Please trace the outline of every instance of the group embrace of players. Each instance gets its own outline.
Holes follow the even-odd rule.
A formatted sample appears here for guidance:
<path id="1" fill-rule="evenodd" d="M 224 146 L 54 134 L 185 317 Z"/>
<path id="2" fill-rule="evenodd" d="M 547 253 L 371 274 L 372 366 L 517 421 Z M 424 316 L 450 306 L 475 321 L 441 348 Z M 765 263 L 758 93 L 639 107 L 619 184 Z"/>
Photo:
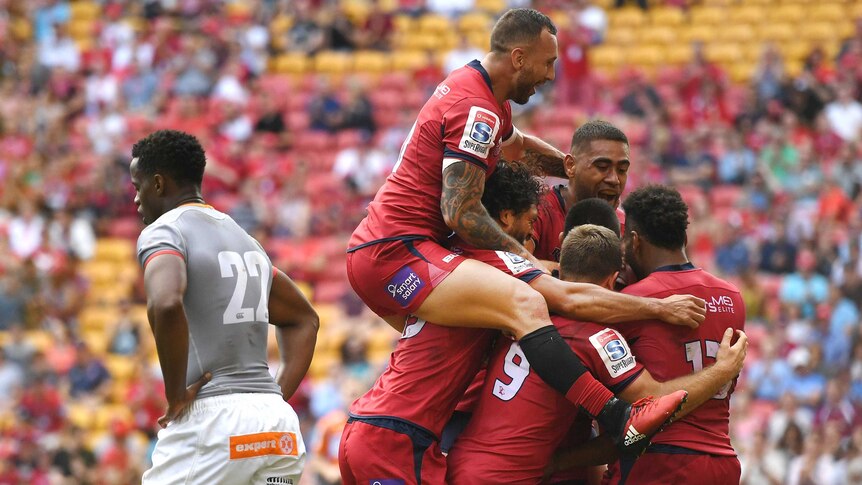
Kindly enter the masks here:
<path id="1" fill-rule="evenodd" d="M 501 16 L 491 33 L 491 53 L 448 75 L 422 109 L 399 153 L 399 160 L 350 240 L 346 267 L 353 288 L 371 309 L 402 333 L 388 366 L 372 388 L 352 405 L 340 445 L 339 462 L 344 484 L 393 484 L 612 483 L 739 483 L 740 467 L 728 435 L 729 398 L 746 353 L 745 309 L 738 289 L 694 266 L 685 254 L 688 207 L 673 188 L 647 186 L 630 193 L 619 208 L 630 164 L 626 134 L 607 122 L 592 120 L 575 130 L 568 155 L 512 126 L 510 100 L 524 104 L 540 84 L 553 79 L 557 48 L 554 24 L 544 15 L 532 9 L 514 9 Z M 546 189 L 534 174 L 568 178 L 568 184 Z M 707 311 L 707 303 L 723 306 L 721 312 Z"/>
<path id="2" fill-rule="evenodd" d="M 630 164 L 627 136 L 608 122 L 590 121 L 575 130 L 568 155 L 512 126 L 510 100 L 525 104 L 538 86 L 553 79 L 557 54 L 556 29 L 547 16 L 528 8 L 505 12 L 492 30 L 490 54 L 450 74 L 418 114 L 392 171 L 351 238 L 346 260 L 350 284 L 366 304 L 402 334 L 387 368 L 370 390 L 352 404 L 338 452 L 342 478 L 347 485 L 553 483 L 738 484 L 741 469 L 728 435 L 729 399 L 746 353 L 745 309 L 738 289 L 694 266 L 685 255 L 688 208 L 675 190 L 655 185 L 631 192 L 619 208 Z M 168 405 L 145 484 L 298 484 L 307 455 L 296 415 L 287 402 L 310 366 L 319 320 L 309 302 L 288 277 L 274 267 L 261 246 L 225 214 L 205 204 L 200 188 L 206 161 L 203 149 L 192 135 L 163 129 L 137 142 L 129 169 L 139 212 L 147 226 L 138 239 L 138 257 L 144 272 L 149 317 L 165 382 Z M 282 365 L 274 379 L 269 375 L 266 352 L 269 324 L 276 325 Z M 546 190 L 536 173 L 568 179 L 569 183 Z"/>

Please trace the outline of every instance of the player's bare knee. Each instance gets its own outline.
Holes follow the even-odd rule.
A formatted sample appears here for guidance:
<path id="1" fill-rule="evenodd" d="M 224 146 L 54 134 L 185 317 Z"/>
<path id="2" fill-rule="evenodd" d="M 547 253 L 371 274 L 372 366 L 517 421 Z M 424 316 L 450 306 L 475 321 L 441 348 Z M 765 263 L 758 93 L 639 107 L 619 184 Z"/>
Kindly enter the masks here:
<path id="1" fill-rule="evenodd" d="M 547 307 L 544 297 L 525 283 L 518 282 L 513 292 L 511 302 L 513 313 L 509 331 L 518 339 L 527 334 L 550 323 Z"/>

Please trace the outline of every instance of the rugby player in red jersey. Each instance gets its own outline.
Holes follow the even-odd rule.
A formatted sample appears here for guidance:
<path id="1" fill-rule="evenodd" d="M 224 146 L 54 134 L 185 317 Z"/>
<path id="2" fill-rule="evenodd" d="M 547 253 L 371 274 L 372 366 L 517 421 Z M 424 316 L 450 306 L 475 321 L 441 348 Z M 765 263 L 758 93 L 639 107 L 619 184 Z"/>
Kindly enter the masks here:
<path id="1" fill-rule="evenodd" d="M 526 245 L 537 259 L 558 263 L 562 241 L 561 237 L 567 212 L 579 201 L 591 198 L 600 198 L 607 201 L 616 209 L 622 227 L 625 223 L 625 213 L 619 209 L 621 195 L 625 188 L 630 163 L 628 139 L 622 131 L 610 123 L 599 120 L 590 120 L 577 129 L 572 139 L 571 152 L 565 156 L 565 169 L 568 180 L 568 184 L 551 187 L 544 197 L 540 205 L 538 219 L 534 225 L 531 239 Z"/>
<path id="2" fill-rule="evenodd" d="M 648 439 L 633 442 L 624 438 L 632 426 L 646 439 L 667 421 L 684 400 L 683 395 L 664 396 L 636 407 L 617 399 L 589 373 L 552 325 L 544 298 L 523 281 L 512 278 L 479 261 L 453 253 L 441 245 L 452 232 L 475 248 L 505 251 L 533 261 L 523 245 L 505 233 L 488 214 L 481 201 L 485 180 L 494 170 L 499 157 L 523 160 L 550 175 L 563 175 L 563 153 L 537 138 L 520 133 L 512 124 L 509 100 L 525 104 L 538 86 L 554 79 L 554 63 L 557 56 L 556 29 L 548 17 L 533 9 L 513 9 L 502 15 L 491 32 L 491 53 L 455 71 L 441 83 L 420 112 L 407 137 L 392 172 L 368 207 L 368 214 L 350 238 L 346 267 L 351 286 L 367 305 L 396 329 L 403 330 L 405 314 L 446 326 L 505 330 L 517 338 L 537 373 L 572 402 L 580 405 L 610 431 L 623 454 L 639 453 Z M 682 298 L 669 305 L 679 321 L 696 325 L 702 317 L 704 302 L 695 298 Z M 586 286 L 582 291 L 594 302 L 610 298 L 612 293 Z M 669 309 L 652 310 L 662 314 Z"/>
<path id="3" fill-rule="evenodd" d="M 443 327 L 411 315 L 406 318 L 402 336 L 395 348 L 388 367 L 369 392 L 353 403 L 340 445 L 339 460 L 343 480 L 347 485 L 383 479 L 415 483 L 444 483 L 446 473 L 445 462 L 438 443 L 444 425 L 499 334 L 497 330 Z M 645 302 L 615 294 L 596 303 L 583 295 L 584 284 L 564 283 L 541 272 L 525 259 L 505 251 L 477 250 L 455 237 L 450 244 L 453 253 L 481 261 L 529 284 L 543 294 L 554 311 L 609 322 L 638 319 Z M 524 241 L 530 234 L 542 185 L 527 169 L 502 163 L 489 179 L 482 200 L 489 213 L 506 233 L 518 241 Z"/>
<path id="4" fill-rule="evenodd" d="M 662 186 L 648 186 L 632 192 L 623 204 L 627 217 L 627 225 L 624 237 L 625 259 L 639 280 L 624 290 L 627 294 L 656 297 L 678 294 L 694 294 L 707 301 L 707 318 L 697 329 L 674 327 L 651 321 L 617 327 L 630 343 L 634 354 L 660 381 L 691 375 L 714 362 L 728 326 L 741 333 L 745 322 L 745 307 L 741 294 L 735 286 L 696 267 L 689 260 L 685 251 L 689 209 L 676 190 Z M 729 400 L 735 386 L 735 380 L 727 384 L 684 418 L 675 421 L 654 437 L 644 456 L 633 464 L 625 456 L 610 467 L 606 479 L 606 483 L 646 484 L 685 483 L 738 484 L 740 479 L 740 465 L 729 436 Z M 695 397 L 689 405 L 701 404 Z"/>
<path id="5" fill-rule="evenodd" d="M 530 372 L 530 364 L 517 343 L 507 339 L 500 339 L 490 359 L 485 383 L 474 415 L 448 456 L 448 483 L 455 485 L 498 483 L 540 483 L 557 445 L 562 442 L 580 410 Z M 727 333 L 721 343 L 717 364 L 694 375 L 688 375 L 663 383 L 657 382 L 630 351 L 625 339 L 615 330 L 592 323 L 580 322 L 560 317 L 552 318 L 563 337 L 601 382 L 620 395 L 636 399 L 652 393 L 665 393 L 684 388 L 689 391 L 690 401 L 702 402 L 735 377 L 742 368 L 747 342 L 743 336 L 730 348 L 731 331 Z M 619 239 L 610 229 L 593 225 L 582 225 L 572 231 L 565 241 L 561 261 L 561 276 L 567 280 L 599 284 L 607 288 L 613 286 L 623 258 Z M 603 458 L 601 454 L 581 459 L 581 464 L 599 463 Z M 584 477 L 566 483 L 587 483 Z"/>

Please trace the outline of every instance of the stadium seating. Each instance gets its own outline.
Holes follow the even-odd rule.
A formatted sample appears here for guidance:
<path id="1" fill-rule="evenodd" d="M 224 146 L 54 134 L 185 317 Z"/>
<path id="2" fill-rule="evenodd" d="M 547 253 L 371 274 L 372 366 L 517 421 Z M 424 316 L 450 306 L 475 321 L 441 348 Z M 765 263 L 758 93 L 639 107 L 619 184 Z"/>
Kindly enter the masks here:
<path id="1" fill-rule="evenodd" d="M 694 6 L 686 13 L 678 8 L 658 7 L 645 12 L 633 7 L 608 10 L 610 27 L 604 43 L 591 49 L 590 56 L 598 72 L 613 74 L 634 64 L 651 71 L 657 65 L 683 65 L 692 58 L 690 44 L 696 41 L 705 43 L 708 58 L 728 70 L 734 80 L 745 81 L 752 75 L 764 43 L 774 41 L 785 56 L 785 62 L 790 73 L 798 71 L 800 64 L 815 45 L 823 46 L 829 55 L 836 53 L 840 40 L 852 34 L 854 27 L 851 19 L 862 15 L 862 3 L 777 1 L 763 0 L 740 2 L 724 0 L 710 0 Z"/>

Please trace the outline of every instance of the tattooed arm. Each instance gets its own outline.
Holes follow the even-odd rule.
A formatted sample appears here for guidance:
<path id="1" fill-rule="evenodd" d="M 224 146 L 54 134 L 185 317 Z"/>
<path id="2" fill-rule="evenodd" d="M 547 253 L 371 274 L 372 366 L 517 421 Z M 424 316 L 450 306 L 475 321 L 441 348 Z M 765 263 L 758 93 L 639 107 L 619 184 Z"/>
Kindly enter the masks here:
<path id="1" fill-rule="evenodd" d="M 457 161 L 444 169 L 441 202 L 441 211 L 447 226 L 466 242 L 478 248 L 505 251 L 533 260 L 532 255 L 520 244 L 505 232 L 489 214 L 481 201 L 485 183 L 485 173 L 479 166 L 463 161 Z"/>
<path id="2" fill-rule="evenodd" d="M 515 129 L 510 139 L 506 141 L 503 147 L 503 158 L 510 160 L 517 160 L 523 163 L 539 174 L 563 178 L 568 178 L 564 168 L 565 154 L 537 137 L 525 134 Z"/>

